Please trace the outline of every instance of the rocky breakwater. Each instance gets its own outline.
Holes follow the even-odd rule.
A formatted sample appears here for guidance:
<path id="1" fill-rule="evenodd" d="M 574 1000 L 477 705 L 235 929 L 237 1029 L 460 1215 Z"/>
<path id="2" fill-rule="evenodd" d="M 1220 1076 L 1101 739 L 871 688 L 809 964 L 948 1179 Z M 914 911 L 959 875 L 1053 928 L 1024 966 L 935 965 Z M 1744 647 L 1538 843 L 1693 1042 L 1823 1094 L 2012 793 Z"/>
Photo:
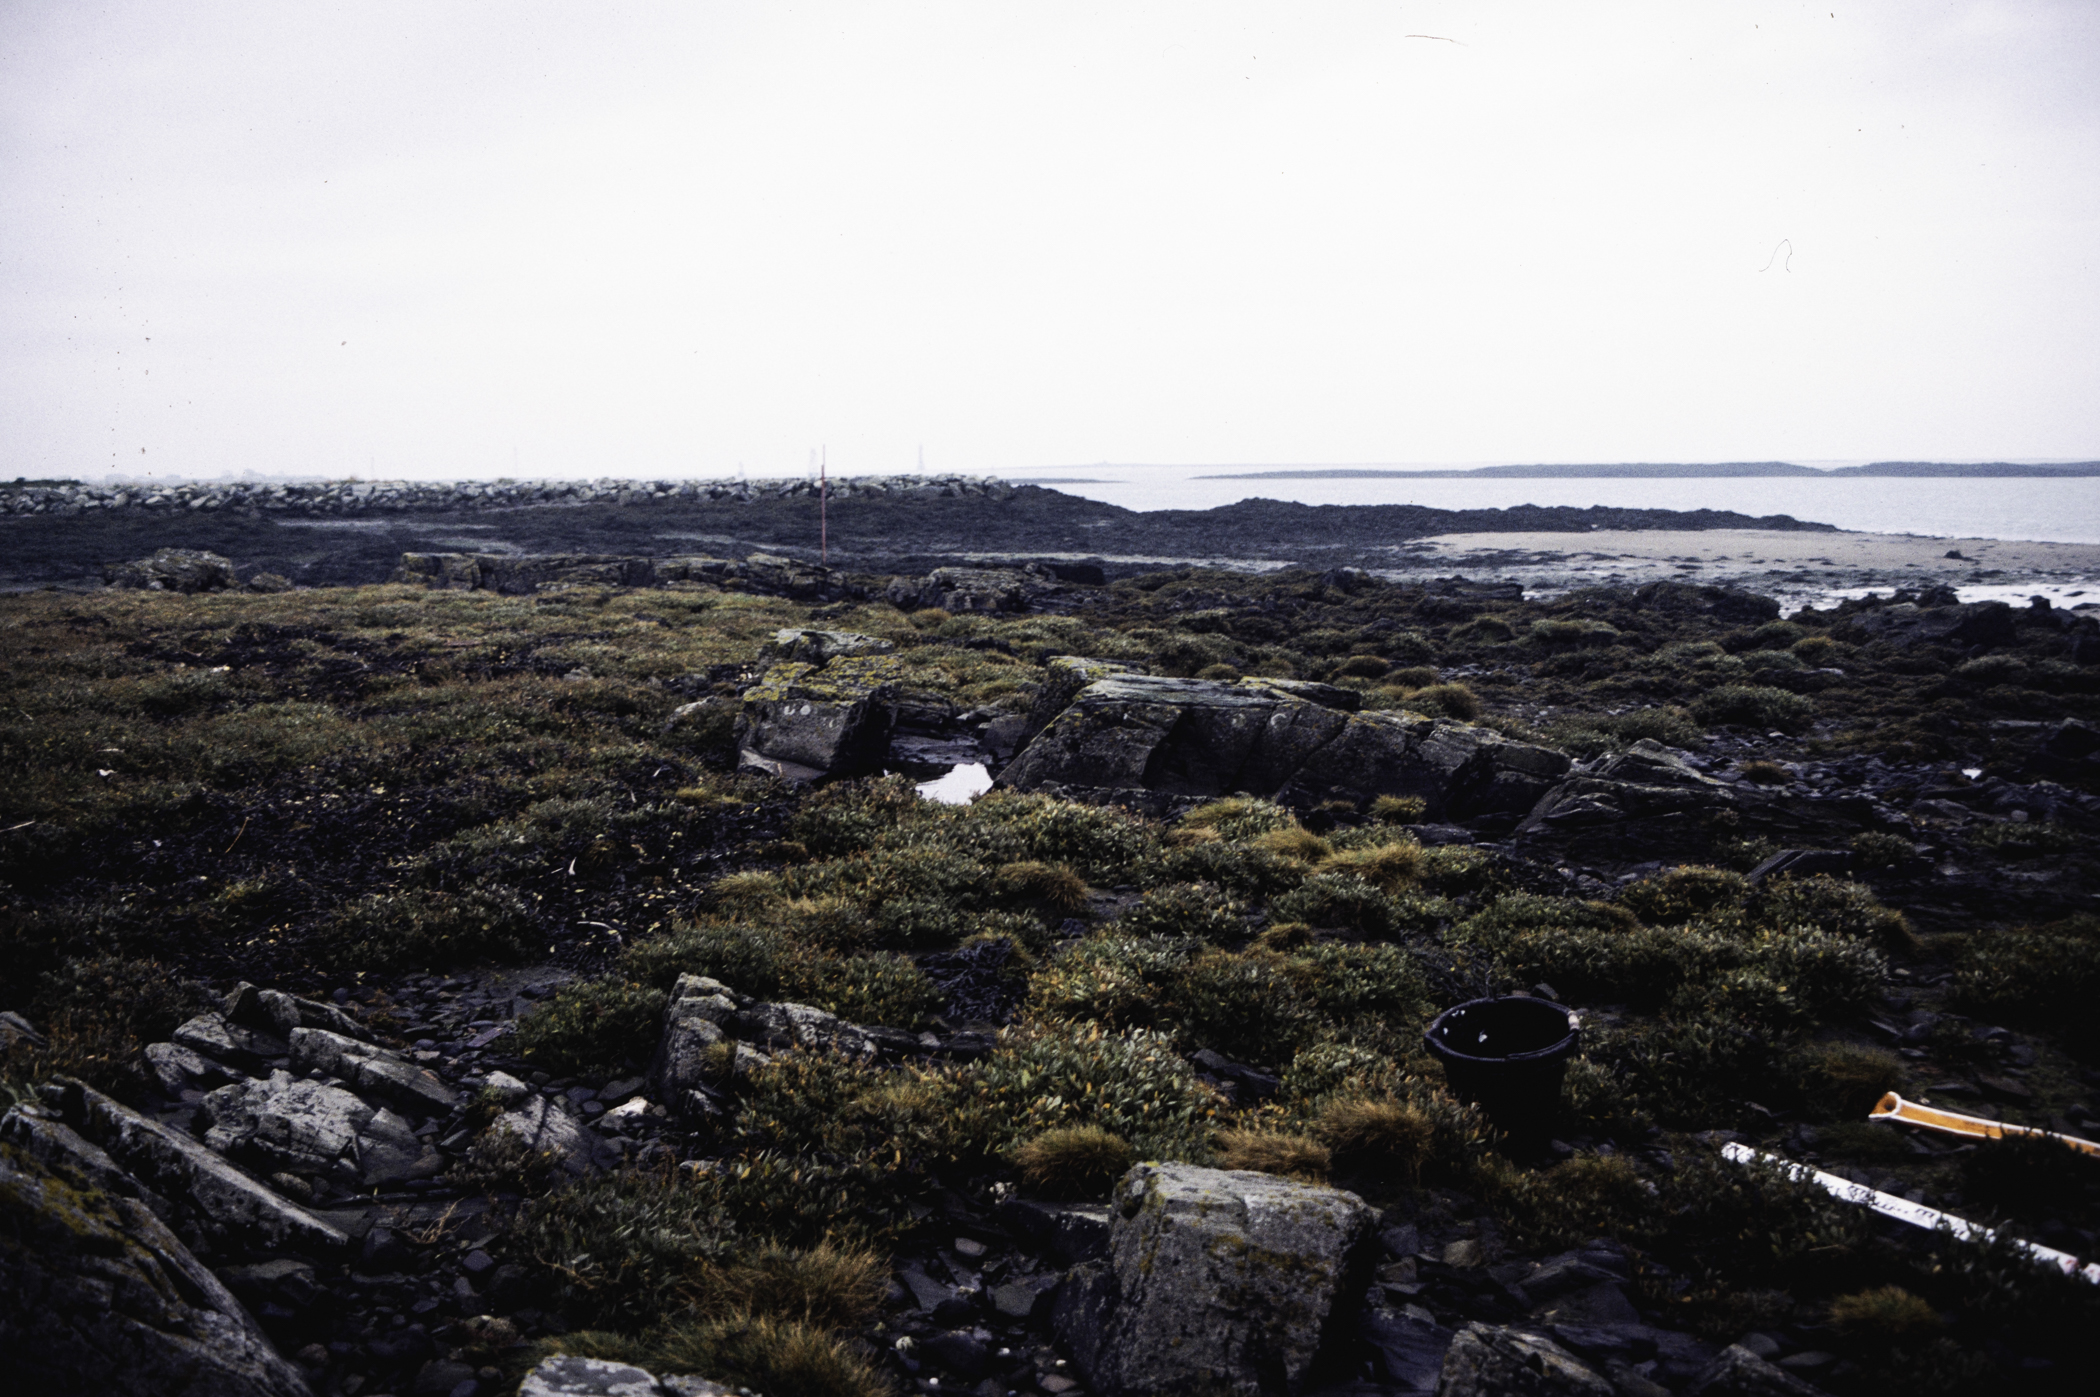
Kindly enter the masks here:
<path id="1" fill-rule="evenodd" d="M 1359 712 L 1359 694 L 1324 684 L 1257 678 L 1228 682 L 1145 675 L 1105 661 L 1069 657 L 1053 660 L 1023 747 L 997 778 L 1001 785 L 1165 811 L 1176 804 L 1236 792 L 1267 796 L 1304 810 L 1338 798 L 1366 804 L 1379 796 L 1419 797 L 1430 820 L 1469 821 L 1503 832 L 1516 823 L 1571 766 L 1567 755 L 1549 748 L 1511 740 L 1488 728 L 1402 711 Z"/>
<path id="2" fill-rule="evenodd" d="M 74 482 L 0 484 L 0 516 L 70 516 L 99 512 L 226 512 L 299 516 L 330 516 L 518 508 L 553 505 L 743 502 L 816 497 L 819 487 L 815 480 L 653 480 L 602 478 L 590 481 L 484 481 L 446 482 L 345 480 L 329 482 L 200 481 L 158 485 L 134 483 L 99 485 Z M 828 482 L 832 499 L 922 499 L 1009 496 L 1015 488 L 988 476 L 847 476 Z"/>

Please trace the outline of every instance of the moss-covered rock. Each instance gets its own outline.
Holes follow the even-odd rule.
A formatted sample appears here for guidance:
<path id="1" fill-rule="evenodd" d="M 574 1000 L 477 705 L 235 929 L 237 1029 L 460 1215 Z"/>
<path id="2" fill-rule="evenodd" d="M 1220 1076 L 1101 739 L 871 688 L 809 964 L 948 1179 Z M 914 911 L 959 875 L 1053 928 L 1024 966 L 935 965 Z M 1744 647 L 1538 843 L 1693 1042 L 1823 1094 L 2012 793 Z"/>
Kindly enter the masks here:
<path id="1" fill-rule="evenodd" d="M 1055 1322 L 1059 1337 L 1092 1387 L 1112 1395 L 1299 1390 L 1314 1366 L 1331 1309 L 1344 1288 L 1357 1246 L 1374 1215 L 1353 1193 L 1252 1172 L 1219 1170 L 1181 1164 L 1141 1164 L 1118 1184 L 1108 1258 L 1074 1268 L 1060 1296 Z"/>
<path id="2" fill-rule="evenodd" d="M 743 695 L 743 710 L 737 721 L 737 741 L 743 766 L 789 779 L 810 780 L 822 775 L 851 775 L 873 770 L 882 761 L 896 717 L 896 702 L 906 671 L 899 660 L 882 654 L 833 658 L 820 667 L 800 660 L 774 666 Z"/>
<path id="3" fill-rule="evenodd" d="M 308 1387 L 298 1371 L 275 1352 L 251 1316 L 147 1206 L 145 1192 L 104 1153 L 58 1122 L 17 1109 L 0 1122 L 0 1364 L 15 1391 L 124 1397 L 306 1397 Z"/>

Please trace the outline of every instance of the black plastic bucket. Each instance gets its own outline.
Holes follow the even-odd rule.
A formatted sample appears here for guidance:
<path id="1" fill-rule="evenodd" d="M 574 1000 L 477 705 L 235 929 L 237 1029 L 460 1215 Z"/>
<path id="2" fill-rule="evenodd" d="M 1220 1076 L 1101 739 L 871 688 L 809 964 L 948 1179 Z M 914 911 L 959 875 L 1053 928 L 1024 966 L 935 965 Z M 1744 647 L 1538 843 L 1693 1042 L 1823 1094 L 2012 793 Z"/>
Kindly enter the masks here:
<path id="1" fill-rule="evenodd" d="M 1432 1023 L 1424 1035 L 1427 1048 L 1442 1062 L 1449 1085 L 1462 1100 L 1477 1103 L 1496 1128 L 1521 1141 L 1545 1137 L 1556 1117 L 1565 1064 L 1579 1037 L 1578 1019 L 1564 1006 L 1539 998 L 1512 996 L 1466 1001 L 1446 1011 Z"/>

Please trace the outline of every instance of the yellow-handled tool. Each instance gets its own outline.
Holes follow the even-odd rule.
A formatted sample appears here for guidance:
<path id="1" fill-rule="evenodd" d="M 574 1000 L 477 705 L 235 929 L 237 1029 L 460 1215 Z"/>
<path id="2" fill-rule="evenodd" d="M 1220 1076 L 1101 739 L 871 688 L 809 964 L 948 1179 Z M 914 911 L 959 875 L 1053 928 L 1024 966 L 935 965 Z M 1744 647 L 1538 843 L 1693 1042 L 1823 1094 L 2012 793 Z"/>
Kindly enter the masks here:
<path id="1" fill-rule="evenodd" d="M 1908 1101 L 1892 1092 L 1885 1095 L 1869 1112 L 1869 1121 L 1892 1120 L 1970 1138 L 2000 1139 L 2015 1136 L 2031 1136 L 2054 1140 L 2091 1155 L 2100 1156 L 2100 1143 L 2032 1127 L 2019 1126 L 1944 1110 Z"/>

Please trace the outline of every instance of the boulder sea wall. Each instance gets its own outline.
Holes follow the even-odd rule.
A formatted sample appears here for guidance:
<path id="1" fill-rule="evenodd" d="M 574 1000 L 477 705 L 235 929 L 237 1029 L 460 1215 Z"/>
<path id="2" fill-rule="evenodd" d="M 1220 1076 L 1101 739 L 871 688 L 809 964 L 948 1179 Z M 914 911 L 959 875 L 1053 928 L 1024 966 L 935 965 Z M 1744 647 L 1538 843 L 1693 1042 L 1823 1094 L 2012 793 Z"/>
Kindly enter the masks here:
<path id="1" fill-rule="evenodd" d="M 93 485 L 82 482 L 0 485 L 0 517 L 40 515 L 68 517 L 91 513 L 227 513 L 297 517 L 510 509 L 538 506 L 624 505 L 815 499 L 821 487 L 814 479 L 762 479 L 650 480 L 602 478 L 594 480 L 524 480 L 446 482 L 341 480 L 328 482 L 204 481 L 159 484 L 127 482 Z M 1018 487 L 989 477 L 905 475 L 830 478 L 825 487 L 833 501 L 863 499 L 1011 498 Z"/>

